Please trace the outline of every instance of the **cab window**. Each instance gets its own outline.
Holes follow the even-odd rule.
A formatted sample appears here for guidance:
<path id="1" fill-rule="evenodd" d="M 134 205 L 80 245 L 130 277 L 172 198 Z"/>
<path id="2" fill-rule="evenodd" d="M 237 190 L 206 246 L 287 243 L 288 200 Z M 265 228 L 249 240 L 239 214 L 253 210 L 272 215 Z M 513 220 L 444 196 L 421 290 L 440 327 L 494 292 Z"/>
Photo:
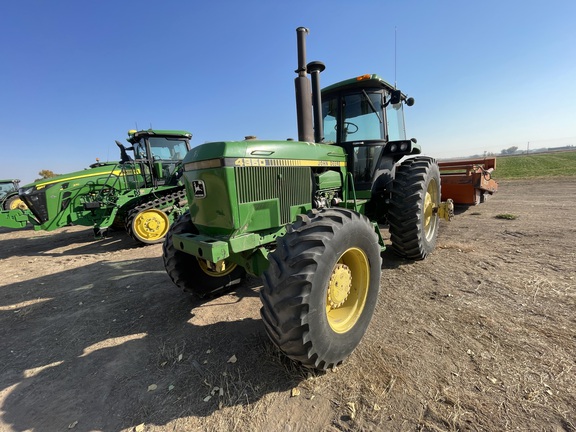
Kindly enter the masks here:
<path id="1" fill-rule="evenodd" d="M 402 103 L 394 105 L 390 104 L 386 107 L 386 115 L 388 135 L 388 141 L 406 140 L 406 136 L 404 120 L 403 113 L 403 107 Z"/>

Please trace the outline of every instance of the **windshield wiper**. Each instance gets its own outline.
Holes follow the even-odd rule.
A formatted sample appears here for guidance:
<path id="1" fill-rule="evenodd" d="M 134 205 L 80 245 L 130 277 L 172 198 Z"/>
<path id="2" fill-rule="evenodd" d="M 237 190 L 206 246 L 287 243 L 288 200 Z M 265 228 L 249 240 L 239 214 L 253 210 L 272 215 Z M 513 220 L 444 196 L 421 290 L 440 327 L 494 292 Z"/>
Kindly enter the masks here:
<path id="1" fill-rule="evenodd" d="M 368 95 L 366 91 L 363 88 L 362 92 L 374 113 L 376 114 L 380 122 L 381 124 L 382 122 L 382 120 L 379 114 Z"/>

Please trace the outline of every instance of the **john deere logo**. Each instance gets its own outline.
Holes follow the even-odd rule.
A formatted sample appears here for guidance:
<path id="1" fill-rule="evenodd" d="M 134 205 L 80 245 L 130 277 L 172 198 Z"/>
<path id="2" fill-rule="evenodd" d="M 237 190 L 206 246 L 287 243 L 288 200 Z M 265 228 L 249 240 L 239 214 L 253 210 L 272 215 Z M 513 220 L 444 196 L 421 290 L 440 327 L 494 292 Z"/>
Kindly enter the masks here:
<path id="1" fill-rule="evenodd" d="M 204 182 L 201 180 L 194 180 L 192 183 L 193 188 L 194 192 L 194 197 L 197 198 L 204 198 L 206 197 L 205 186 Z"/>

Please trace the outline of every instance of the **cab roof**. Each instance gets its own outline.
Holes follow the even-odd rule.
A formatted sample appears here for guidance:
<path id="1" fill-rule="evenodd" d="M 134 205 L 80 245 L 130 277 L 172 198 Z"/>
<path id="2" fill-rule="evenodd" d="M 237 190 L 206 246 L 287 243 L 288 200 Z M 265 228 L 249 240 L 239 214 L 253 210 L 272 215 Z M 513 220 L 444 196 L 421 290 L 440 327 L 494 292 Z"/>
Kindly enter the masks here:
<path id="1" fill-rule="evenodd" d="M 322 89 L 322 95 L 325 96 L 331 93 L 335 93 L 344 90 L 368 88 L 382 88 L 388 91 L 396 90 L 394 89 L 396 88 L 381 78 L 376 74 L 367 74 L 339 82 Z"/>
<path id="2" fill-rule="evenodd" d="M 132 142 L 138 141 L 141 137 L 150 136 L 156 136 L 154 135 L 162 136 L 179 137 L 191 139 L 192 135 L 190 132 L 183 130 L 163 130 L 149 129 L 140 131 L 132 130 L 128 131 L 129 139 L 128 137 L 127 141 Z"/>

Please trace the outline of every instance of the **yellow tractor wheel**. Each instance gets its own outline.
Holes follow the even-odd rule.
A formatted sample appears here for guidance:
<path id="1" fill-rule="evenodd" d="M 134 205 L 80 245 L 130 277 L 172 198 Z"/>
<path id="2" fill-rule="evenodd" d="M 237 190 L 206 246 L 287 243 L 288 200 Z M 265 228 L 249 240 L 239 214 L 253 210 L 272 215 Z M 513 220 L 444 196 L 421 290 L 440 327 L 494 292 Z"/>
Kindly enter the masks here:
<path id="1" fill-rule="evenodd" d="M 366 255 L 360 248 L 351 248 L 344 252 L 334 267 L 328 286 L 326 304 L 326 314 L 328 322 L 333 331 L 337 333 L 345 333 L 355 326 L 364 309 L 369 288 L 370 275 L 369 277 L 370 264 Z"/>
<path id="2" fill-rule="evenodd" d="M 332 208 L 319 211 L 314 209 L 294 223 L 286 235 L 278 239 L 276 249 L 268 255 L 270 265 L 263 275 L 264 285 L 260 292 L 262 304 L 261 314 L 267 333 L 276 346 L 289 357 L 306 367 L 321 370 L 330 369 L 342 363 L 352 352 L 363 337 L 373 314 L 380 285 L 381 265 L 380 247 L 375 229 L 367 217 L 347 209 Z"/>
<path id="3" fill-rule="evenodd" d="M 167 215 L 163 211 L 153 208 L 149 208 L 141 211 L 134 215 L 130 223 L 131 233 L 132 237 L 138 241 L 147 244 L 152 244 L 162 242 L 170 227 L 170 221 Z"/>
<path id="4" fill-rule="evenodd" d="M 26 204 L 24 202 L 18 195 L 14 195 L 6 200 L 4 204 L 4 209 L 7 210 L 14 210 L 18 209 L 23 210 L 27 210 L 28 208 Z"/>
<path id="5" fill-rule="evenodd" d="M 432 241 L 435 237 L 437 233 L 437 229 L 438 217 L 437 213 L 440 202 L 440 188 L 436 178 L 432 177 L 428 183 L 424 200 L 423 215 L 423 231 L 427 241 Z"/>

